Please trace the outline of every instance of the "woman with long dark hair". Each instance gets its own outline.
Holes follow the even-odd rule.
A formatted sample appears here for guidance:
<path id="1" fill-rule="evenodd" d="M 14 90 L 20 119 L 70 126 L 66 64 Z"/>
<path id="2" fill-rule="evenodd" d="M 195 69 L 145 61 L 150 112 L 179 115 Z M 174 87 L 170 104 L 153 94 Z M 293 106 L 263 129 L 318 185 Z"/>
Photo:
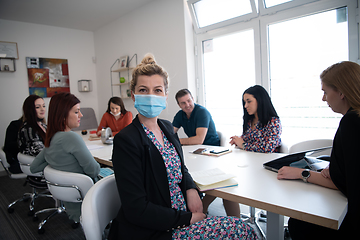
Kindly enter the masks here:
<path id="1" fill-rule="evenodd" d="M 44 147 L 45 136 L 47 127 L 45 123 L 45 114 L 46 112 L 45 103 L 42 97 L 35 95 L 29 95 L 25 100 L 23 104 L 23 115 L 22 117 L 23 123 L 19 130 L 18 137 L 18 142 L 19 152 L 28 155 L 33 156 L 37 156 Z"/>
<path id="2" fill-rule="evenodd" d="M 70 129 L 80 127 L 80 119 L 83 116 L 80 111 L 80 100 L 72 94 L 68 93 L 60 93 L 53 96 L 50 101 L 48 119 L 48 126 L 45 143 L 45 148 L 34 160 L 30 168 L 31 172 L 41 172 L 48 165 L 57 170 L 85 174 L 90 176 L 95 182 L 100 171 L 100 167 L 91 154 L 81 136 Z M 81 203 L 74 203 L 64 202 L 65 207 L 70 219 L 77 223 L 79 223 L 81 211 Z"/>
<path id="3" fill-rule="evenodd" d="M 240 137 L 236 136 L 232 136 L 229 144 L 238 146 L 238 147 L 247 151 L 269 153 L 274 152 L 278 152 L 281 144 L 281 140 L 280 136 L 282 131 L 281 123 L 276 111 L 266 90 L 261 85 L 255 85 L 244 91 L 242 100 L 244 113 L 243 118 L 243 133 Z"/>
<path id="4" fill-rule="evenodd" d="M 131 112 L 126 110 L 126 109 L 122 100 L 120 97 L 113 97 L 109 99 L 108 103 L 108 107 L 101 120 L 97 130 L 97 135 L 100 136 L 101 134 L 101 130 L 104 128 L 110 127 L 114 136 L 120 131 L 132 122 L 133 117 Z"/>

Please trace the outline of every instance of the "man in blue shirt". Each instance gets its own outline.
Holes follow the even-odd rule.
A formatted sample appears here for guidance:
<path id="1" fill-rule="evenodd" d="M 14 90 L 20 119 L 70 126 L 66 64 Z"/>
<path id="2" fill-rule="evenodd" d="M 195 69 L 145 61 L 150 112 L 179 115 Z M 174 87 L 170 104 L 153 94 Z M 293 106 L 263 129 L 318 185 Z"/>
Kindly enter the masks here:
<path id="1" fill-rule="evenodd" d="M 220 146 L 220 140 L 217 134 L 214 122 L 208 110 L 202 106 L 194 103 L 193 97 L 191 93 L 188 89 L 183 89 L 178 91 L 175 97 L 178 104 L 181 109 L 175 116 L 173 120 L 173 124 L 175 133 L 182 127 L 184 128 L 184 131 L 189 138 L 181 138 L 180 141 L 182 145 L 197 145 L 202 144 L 207 145 Z"/>

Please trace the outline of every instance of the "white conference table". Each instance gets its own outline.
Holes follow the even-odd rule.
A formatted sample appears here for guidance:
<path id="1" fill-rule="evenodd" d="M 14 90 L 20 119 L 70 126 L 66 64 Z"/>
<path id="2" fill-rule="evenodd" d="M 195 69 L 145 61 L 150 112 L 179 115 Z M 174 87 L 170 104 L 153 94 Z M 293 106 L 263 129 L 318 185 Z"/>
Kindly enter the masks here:
<path id="1" fill-rule="evenodd" d="M 225 199 L 258 208 L 267 210 L 267 228 L 266 235 L 268 240 L 273 240 L 284 239 L 284 215 L 334 229 L 339 228 L 347 212 L 347 198 L 339 191 L 326 188 L 309 183 L 305 183 L 301 180 L 277 180 L 277 173 L 267 170 L 263 167 L 263 163 L 285 155 L 283 154 L 270 153 L 272 154 L 248 152 L 243 150 L 232 148 L 232 152 L 218 157 L 189 153 L 202 146 L 183 146 L 186 165 L 191 172 L 215 168 L 219 168 L 226 173 L 235 173 L 239 186 L 212 190 L 207 192 L 208 194 Z M 211 149 L 215 147 L 205 146 Z"/>
<path id="2" fill-rule="evenodd" d="M 108 166 L 112 166 L 112 161 L 111 163 L 113 145 L 111 144 L 105 144 L 100 140 L 94 140 L 90 141 L 89 139 L 90 133 L 89 135 L 90 130 L 86 135 L 82 135 L 80 131 L 76 131 L 83 139 L 89 150 L 92 154 L 93 156 L 98 162 Z M 95 134 L 90 134 L 93 135 Z"/>
<path id="3" fill-rule="evenodd" d="M 266 236 L 268 240 L 278 240 L 284 238 L 284 215 L 334 229 L 339 228 L 347 212 L 347 198 L 339 191 L 322 187 L 309 183 L 305 183 L 301 180 L 277 180 L 277 173 L 264 169 L 262 165 L 266 162 L 285 155 L 273 153 L 272 154 L 248 152 L 239 149 L 231 148 L 233 152 L 217 157 L 190 153 L 199 147 L 216 148 L 211 146 L 197 145 L 195 146 L 183 146 L 184 157 L 186 165 L 190 173 L 208 169 L 218 168 L 227 173 L 235 174 L 239 186 L 212 190 L 205 192 L 211 195 L 250 206 L 265 210 L 267 211 L 267 227 Z M 89 141 L 89 134 L 82 136 L 91 153 L 97 161 L 106 165 L 112 166 L 111 158 L 112 154 L 112 145 L 103 144 L 101 140 Z"/>

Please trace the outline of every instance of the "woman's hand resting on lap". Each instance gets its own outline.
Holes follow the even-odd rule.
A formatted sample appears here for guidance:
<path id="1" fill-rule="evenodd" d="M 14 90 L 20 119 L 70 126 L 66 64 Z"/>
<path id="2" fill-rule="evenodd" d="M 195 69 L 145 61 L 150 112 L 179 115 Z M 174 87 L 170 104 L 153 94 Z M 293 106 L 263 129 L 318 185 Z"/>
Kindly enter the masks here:
<path id="1" fill-rule="evenodd" d="M 192 218 L 191 216 L 190 224 L 193 224 L 206 218 L 206 215 L 203 213 L 192 213 Z"/>

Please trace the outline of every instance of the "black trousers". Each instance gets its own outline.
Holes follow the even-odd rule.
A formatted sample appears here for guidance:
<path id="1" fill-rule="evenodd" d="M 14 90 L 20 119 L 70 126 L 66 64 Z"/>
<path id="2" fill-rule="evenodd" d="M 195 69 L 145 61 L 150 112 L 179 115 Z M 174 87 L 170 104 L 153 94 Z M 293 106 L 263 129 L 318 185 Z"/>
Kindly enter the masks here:
<path id="1" fill-rule="evenodd" d="M 358 238 L 358 234 L 355 230 L 350 231 L 346 226 L 346 217 L 344 220 L 342 225 L 341 225 L 339 230 L 335 230 L 314 224 L 299 220 L 292 218 L 290 218 L 288 222 L 288 227 L 290 235 L 292 240 L 305 240 L 330 239 L 328 240 L 337 239 L 341 240 L 344 239 L 353 239 L 356 235 Z"/>

